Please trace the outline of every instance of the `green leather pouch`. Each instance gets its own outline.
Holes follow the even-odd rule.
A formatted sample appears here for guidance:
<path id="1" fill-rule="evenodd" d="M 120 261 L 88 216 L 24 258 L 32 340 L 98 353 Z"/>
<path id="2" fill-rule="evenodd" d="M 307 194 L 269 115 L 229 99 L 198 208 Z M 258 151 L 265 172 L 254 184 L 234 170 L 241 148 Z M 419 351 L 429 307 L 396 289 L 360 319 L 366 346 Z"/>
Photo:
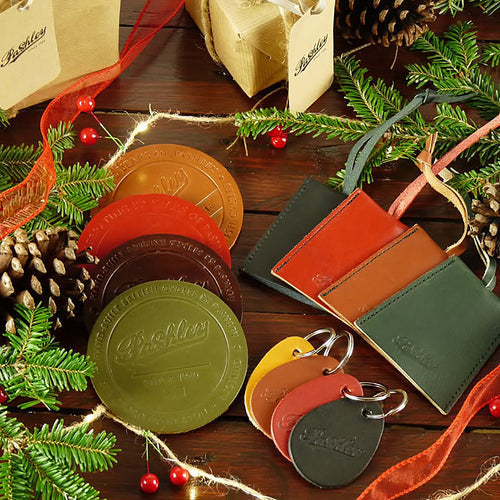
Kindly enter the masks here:
<path id="1" fill-rule="evenodd" d="M 368 342 L 373 346 L 400 371 L 444 414 L 448 413 L 483 365 L 500 343 L 500 299 L 486 287 L 484 283 L 474 275 L 458 257 L 453 256 L 439 265 L 359 319 L 355 323 Z"/>

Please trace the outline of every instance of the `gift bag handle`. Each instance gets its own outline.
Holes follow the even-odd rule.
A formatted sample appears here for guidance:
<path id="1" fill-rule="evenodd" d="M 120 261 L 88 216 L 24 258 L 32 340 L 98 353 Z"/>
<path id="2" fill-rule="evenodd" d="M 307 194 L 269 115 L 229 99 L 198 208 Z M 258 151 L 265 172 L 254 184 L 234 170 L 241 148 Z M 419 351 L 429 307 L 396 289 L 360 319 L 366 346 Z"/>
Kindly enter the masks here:
<path id="1" fill-rule="evenodd" d="M 460 96 L 456 96 L 447 94 L 440 94 L 431 89 L 426 89 L 425 91 L 418 94 L 402 109 L 383 123 L 363 136 L 353 147 L 346 162 L 345 177 L 343 188 L 344 194 L 350 195 L 356 188 L 366 162 L 373 149 L 385 133 L 396 123 L 410 114 L 422 105 L 432 103 L 447 102 L 451 103 L 464 101 L 476 95 L 471 93 Z"/>

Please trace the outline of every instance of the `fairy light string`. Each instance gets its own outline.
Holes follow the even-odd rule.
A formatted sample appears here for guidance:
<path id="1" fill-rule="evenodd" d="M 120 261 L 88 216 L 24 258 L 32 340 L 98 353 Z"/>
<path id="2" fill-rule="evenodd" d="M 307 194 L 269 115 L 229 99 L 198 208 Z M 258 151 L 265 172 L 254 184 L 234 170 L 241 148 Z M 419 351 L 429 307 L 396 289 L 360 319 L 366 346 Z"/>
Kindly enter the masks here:
<path id="1" fill-rule="evenodd" d="M 179 459 L 166 443 L 154 433 L 130 424 L 124 421 L 110 412 L 105 406 L 101 404 L 95 407 L 90 413 L 85 416 L 78 422 L 66 427 L 67 430 L 96 422 L 104 416 L 119 424 L 128 430 L 142 437 L 146 438 L 153 448 L 157 451 L 164 461 L 175 464 L 187 470 L 192 477 L 208 486 L 221 485 L 231 489 L 239 490 L 254 498 L 261 500 L 275 500 L 274 498 L 263 494 L 239 481 L 214 475 Z"/>

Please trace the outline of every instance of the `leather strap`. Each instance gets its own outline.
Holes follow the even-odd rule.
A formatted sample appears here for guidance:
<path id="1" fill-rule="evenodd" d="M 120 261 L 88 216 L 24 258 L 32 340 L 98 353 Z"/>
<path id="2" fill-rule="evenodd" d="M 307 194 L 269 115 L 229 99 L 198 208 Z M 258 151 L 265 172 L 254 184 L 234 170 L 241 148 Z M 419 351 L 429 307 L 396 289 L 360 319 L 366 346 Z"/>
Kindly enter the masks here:
<path id="1" fill-rule="evenodd" d="M 430 103 L 449 102 L 461 102 L 473 97 L 476 93 L 471 93 L 460 96 L 455 96 L 447 94 L 439 94 L 435 91 L 431 89 L 426 89 L 425 91 L 418 94 L 404 108 L 377 127 L 369 132 L 356 143 L 350 153 L 346 165 L 343 189 L 344 194 L 349 195 L 356 189 L 358 182 L 367 160 L 373 149 L 385 133 L 396 123 L 410 114 L 422 105 Z"/>
<path id="2" fill-rule="evenodd" d="M 500 126 L 500 114 L 493 119 L 478 129 L 457 145 L 446 154 L 432 166 L 432 171 L 437 175 L 463 152 L 472 145 L 491 132 L 491 131 Z M 422 174 L 405 189 L 392 204 L 388 211 L 392 215 L 399 220 L 415 198 L 426 184 L 426 177 Z"/>

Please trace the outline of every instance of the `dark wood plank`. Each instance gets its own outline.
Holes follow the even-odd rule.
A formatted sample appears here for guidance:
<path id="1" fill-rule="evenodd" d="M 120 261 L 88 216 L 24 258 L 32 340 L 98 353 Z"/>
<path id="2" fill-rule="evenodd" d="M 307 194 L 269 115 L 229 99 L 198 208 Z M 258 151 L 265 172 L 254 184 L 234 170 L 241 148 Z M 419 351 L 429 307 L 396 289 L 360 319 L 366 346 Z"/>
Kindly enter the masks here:
<path id="1" fill-rule="evenodd" d="M 187 434 L 164 436 L 164 440 L 179 457 L 217 475 L 234 477 L 265 494 L 276 498 L 289 499 L 332 498 L 332 495 L 338 495 L 347 500 L 356 498 L 382 471 L 430 446 L 442 434 L 438 431 L 387 425 L 378 450 L 371 463 L 361 477 L 348 486 L 337 490 L 320 490 L 305 482 L 295 471 L 292 465 L 276 451 L 272 442 L 248 423 L 229 420 L 221 420 Z M 92 425 L 96 431 L 107 430 L 117 434 L 117 446 L 123 450 L 118 456 L 118 463 L 108 472 L 85 475 L 87 479 L 106 497 L 112 499 L 123 499 L 146 498 L 138 489 L 139 479 L 145 471 L 144 440 L 106 418 Z M 457 489 L 473 483 L 483 462 L 498 453 L 497 437 L 492 434 L 471 432 L 462 436 L 444 468 L 434 479 L 406 498 L 424 498 L 441 489 Z M 242 492 L 227 491 L 222 487 L 195 486 L 194 481 L 184 489 L 177 489 L 170 485 L 168 478 L 169 465 L 161 462 L 156 453 L 150 451 L 151 470 L 158 475 L 161 483 L 160 497 L 176 499 L 187 498 L 247 498 Z M 29 426 L 39 425 L 43 422 L 52 422 L 56 415 L 43 413 L 17 415 Z M 500 491 L 498 482 L 491 482 L 484 487 L 477 498 L 498 497 Z M 67 414 L 64 421 L 69 423 L 77 419 Z"/>

